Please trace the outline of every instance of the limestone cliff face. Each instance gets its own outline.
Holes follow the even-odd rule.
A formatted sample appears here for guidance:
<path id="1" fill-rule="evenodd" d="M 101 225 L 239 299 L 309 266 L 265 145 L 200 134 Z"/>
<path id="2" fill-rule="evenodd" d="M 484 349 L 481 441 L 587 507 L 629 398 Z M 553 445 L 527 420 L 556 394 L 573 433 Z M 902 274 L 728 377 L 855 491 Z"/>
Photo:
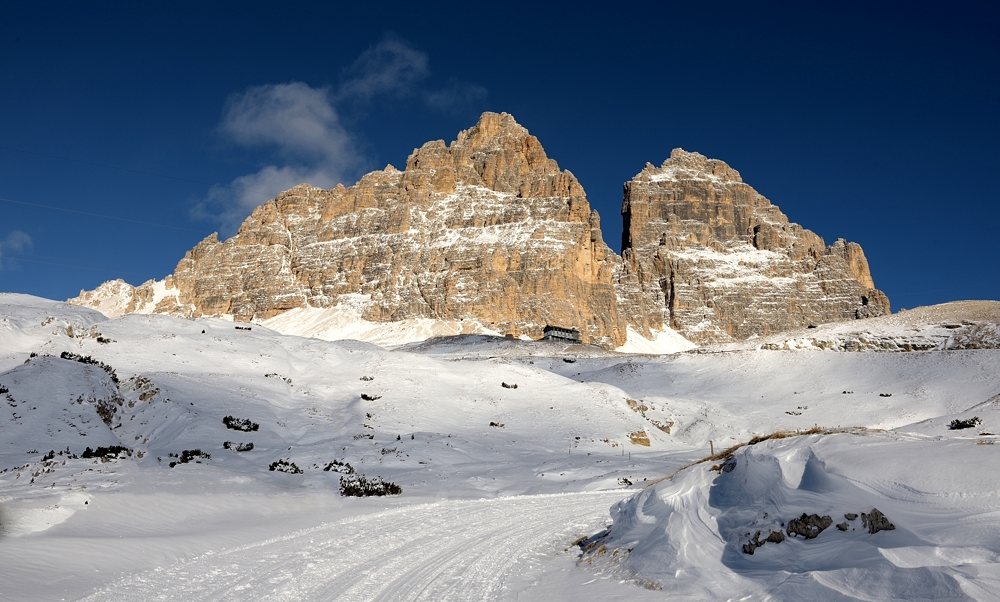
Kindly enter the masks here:
<path id="1" fill-rule="evenodd" d="M 615 276 L 622 304 L 636 309 L 628 314 L 639 331 L 670 326 L 691 340 L 700 343 L 733 341 L 819 323 L 889 314 L 887 296 L 875 289 L 863 251 L 859 245 L 839 240 L 827 247 L 818 235 L 789 221 L 779 209 L 741 180 L 740 174 L 721 161 L 677 149 L 659 168 L 649 164 L 624 187 L 623 213 L 624 222 L 622 262 Z"/>
<path id="2" fill-rule="evenodd" d="M 539 142 L 507 114 L 485 113 L 473 128 L 459 133 L 454 142 L 432 141 L 411 153 L 403 172 L 390 166 L 364 176 L 356 185 L 326 190 L 300 184 L 253 211 L 235 236 L 223 242 L 213 234 L 188 252 L 167 279 L 134 287 L 117 280 L 70 301 L 110 313 L 165 313 L 188 317 L 228 315 L 239 321 L 264 320 L 298 307 L 347 307 L 371 322 L 394 322 L 415 318 L 474 321 L 487 330 L 539 338 L 546 324 L 580 328 L 584 341 L 611 348 L 624 344 L 629 325 L 642 334 L 671 327 L 696 343 L 732 341 L 818 323 L 888 314 L 888 300 L 874 285 L 861 247 L 839 240 L 828 248 L 819 236 L 792 223 L 725 163 L 678 150 L 659 168 L 649 165 L 625 186 L 623 256 L 618 258 L 603 242 L 599 221 L 577 179 L 547 156 Z"/>
<path id="3" fill-rule="evenodd" d="M 362 309 L 363 317 L 372 321 L 395 321 L 410 318 L 475 319 L 499 331 L 540 337 L 546 323 L 577 327 L 587 341 L 606 346 L 623 345 L 626 335 L 625 322 L 619 313 L 611 276 L 618 257 L 603 243 L 597 212 L 592 212 L 578 180 L 547 157 L 539 141 L 507 114 L 485 113 L 474 127 L 460 133 L 454 143 L 430 142 L 410 154 L 404 172 L 391 167 L 365 175 L 355 186 L 324 190 L 305 185 L 295 187 L 255 210 L 233 238 L 221 243 L 213 234 L 186 254 L 172 275 L 178 298 L 174 311 L 194 316 L 231 314 L 238 320 L 265 319 L 299 306 L 332 307 L 345 300 Z"/>

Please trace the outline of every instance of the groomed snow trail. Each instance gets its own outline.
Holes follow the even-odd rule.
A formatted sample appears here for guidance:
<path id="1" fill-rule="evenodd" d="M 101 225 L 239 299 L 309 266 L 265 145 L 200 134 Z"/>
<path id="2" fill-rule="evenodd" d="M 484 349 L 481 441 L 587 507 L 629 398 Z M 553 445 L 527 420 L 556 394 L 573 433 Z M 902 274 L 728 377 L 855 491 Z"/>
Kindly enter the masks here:
<path id="1" fill-rule="evenodd" d="M 540 554 L 554 553 L 568 547 L 575 535 L 591 534 L 607 520 L 609 506 L 630 494 L 622 490 L 552 495 L 535 495 L 468 501 L 445 501 L 404 507 L 335 522 L 249 545 L 211 553 L 162 568 L 123 578 L 83 600 L 90 601 L 231 601 L 251 599 L 273 601 L 333 600 L 342 601 L 475 601 L 508 599 L 517 593 L 504 591 L 506 578 Z"/>

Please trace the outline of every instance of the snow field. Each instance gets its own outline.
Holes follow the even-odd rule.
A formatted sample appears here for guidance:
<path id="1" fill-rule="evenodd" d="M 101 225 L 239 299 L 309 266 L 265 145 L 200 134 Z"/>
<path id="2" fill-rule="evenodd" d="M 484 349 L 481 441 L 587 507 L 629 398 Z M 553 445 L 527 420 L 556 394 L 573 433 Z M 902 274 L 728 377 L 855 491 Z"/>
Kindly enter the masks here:
<path id="1" fill-rule="evenodd" d="M 0 419 L 0 542 L 11 555 L 0 566 L 0 596 L 15 599 L 191 599 L 246 599 L 645 599 L 654 593 L 632 587 L 651 584 L 690 599 L 846 599 L 920 598 L 998 599 L 995 564 L 1000 549 L 995 451 L 1000 353 L 991 349 L 902 353 L 754 351 L 627 356 L 592 348 L 469 335 L 416 342 L 391 351 L 368 343 L 300 338 L 223 320 L 186 320 L 157 315 L 129 315 L 108 320 L 95 311 L 21 295 L 0 297 Z M 898 528 L 873 534 L 827 528 L 815 539 L 768 542 L 749 557 L 740 551 L 751 529 L 773 528 L 802 513 L 868 512 L 877 506 Z M 738 450 L 732 472 L 712 472 L 702 463 L 650 488 L 640 488 L 707 454 L 773 431 L 814 427 L 886 429 L 862 436 L 845 434 L 774 440 Z M 322 469 L 335 460 L 403 486 L 402 496 L 374 499 L 340 498 L 339 473 Z M 599 532 L 630 481 L 636 496 L 618 505 L 600 557 L 591 549 L 582 569 L 574 567 L 573 539 Z M 114 457 L 81 459 L 84 448 L 116 445 L 132 450 Z M 120 383 L 99 366 L 58 357 L 65 351 L 112 366 Z M 258 424 L 249 432 L 226 428 L 226 415 Z M 267 470 L 277 460 L 295 462 L 302 475 Z M 981 418 L 975 429 L 949 431 L 950 420 Z M 254 443 L 250 452 L 223 448 L 226 443 Z M 169 467 L 191 449 L 207 454 Z"/>

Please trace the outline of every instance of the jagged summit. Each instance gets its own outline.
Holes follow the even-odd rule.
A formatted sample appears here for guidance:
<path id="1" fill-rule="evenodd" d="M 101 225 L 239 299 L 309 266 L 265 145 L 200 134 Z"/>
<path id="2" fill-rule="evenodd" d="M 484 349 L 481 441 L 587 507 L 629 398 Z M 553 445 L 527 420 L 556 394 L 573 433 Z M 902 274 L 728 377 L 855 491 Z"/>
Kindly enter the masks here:
<path id="1" fill-rule="evenodd" d="M 578 179 L 547 156 L 539 141 L 507 113 L 487 113 L 449 144 L 437 139 L 412 151 L 402 172 L 391 165 L 366 175 L 353 185 L 326 190 L 307 185 L 296 186 L 254 210 L 230 240 L 211 235 L 186 254 L 170 277 L 133 288 L 123 282 L 106 284 L 71 301 L 113 313 L 153 312 L 192 317 L 225 315 L 241 321 L 266 320 L 291 311 L 308 313 L 311 331 L 318 322 L 344 320 L 344 315 L 374 323 L 397 323 L 416 320 L 448 321 L 448 331 L 540 336 L 546 324 L 579 328 L 584 341 L 611 348 L 624 345 L 629 332 L 651 338 L 671 327 L 695 342 L 733 341 L 805 325 L 889 313 L 888 299 L 875 289 L 861 247 L 841 240 L 828 248 L 820 237 L 792 222 L 725 163 L 676 148 L 659 168 L 649 164 L 625 186 L 623 256 L 619 257 L 604 244 L 597 212 L 591 209 Z"/>
<path id="2" fill-rule="evenodd" d="M 624 187 L 623 211 L 623 262 L 618 287 L 627 292 L 631 303 L 642 307 L 646 328 L 657 329 L 666 324 L 697 342 L 726 342 L 818 323 L 889 314 L 889 300 L 875 287 L 861 246 L 840 239 L 828 247 L 820 236 L 789 221 L 779 208 L 743 181 L 739 173 L 723 162 L 676 148 L 658 169 L 649 164 Z"/>
<path id="3" fill-rule="evenodd" d="M 626 324 L 619 312 L 610 276 L 618 257 L 604 244 L 598 220 L 576 178 L 547 157 L 538 140 L 507 114 L 485 113 L 474 127 L 459 133 L 451 144 L 432 140 L 411 153 L 403 172 L 391 167 L 365 175 L 354 185 L 326 190 L 299 185 L 256 209 L 241 226 L 237 235 L 223 243 L 211 235 L 187 253 L 171 278 L 176 298 L 153 310 L 185 315 L 231 315 L 238 320 L 263 320 L 296 308 L 325 309 L 348 305 L 367 321 L 385 322 L 424 318 L 467 321 L 488 332 L 539 337 L 547 323 L 579 328 L 586 341 L 612 347 L 626 342 Z M 92 304 L 85 292 L 78 301 Z"/>

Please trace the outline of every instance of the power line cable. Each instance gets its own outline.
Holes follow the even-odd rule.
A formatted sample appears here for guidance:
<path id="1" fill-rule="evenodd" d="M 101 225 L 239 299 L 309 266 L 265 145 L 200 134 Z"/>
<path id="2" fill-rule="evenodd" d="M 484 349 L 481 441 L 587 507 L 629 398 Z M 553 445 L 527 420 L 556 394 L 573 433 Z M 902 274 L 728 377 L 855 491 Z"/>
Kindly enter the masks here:
<path id="1" fill-rule="evenodd" d="M 273 194 L 263 191 L 233 184 L 224 184 L 210 183 L 191 179 L 122 167 L 47 154 L 4 146 L 0 146 L 0 149 L 15 152 L 60 160 L 81 164 L 95 166 L 127 172 L 146 175 L 190 183 L 196 183 L 208 186 L 217 186 L 237 189 L 261 195 L 268 198 L 273 198 Z"/>
<path id="2" fill-rule="evenodd" d="M 0 201 L 16 204 L 66 212 L 119 221 L 144 225 L 166 228 L 183 231 L 194 232 L 204 235 L 206 235 L 204 231 L 157 223 L 137 220 L 88 212 L 45 205 L 16 200 L 0 197 Z"/>

